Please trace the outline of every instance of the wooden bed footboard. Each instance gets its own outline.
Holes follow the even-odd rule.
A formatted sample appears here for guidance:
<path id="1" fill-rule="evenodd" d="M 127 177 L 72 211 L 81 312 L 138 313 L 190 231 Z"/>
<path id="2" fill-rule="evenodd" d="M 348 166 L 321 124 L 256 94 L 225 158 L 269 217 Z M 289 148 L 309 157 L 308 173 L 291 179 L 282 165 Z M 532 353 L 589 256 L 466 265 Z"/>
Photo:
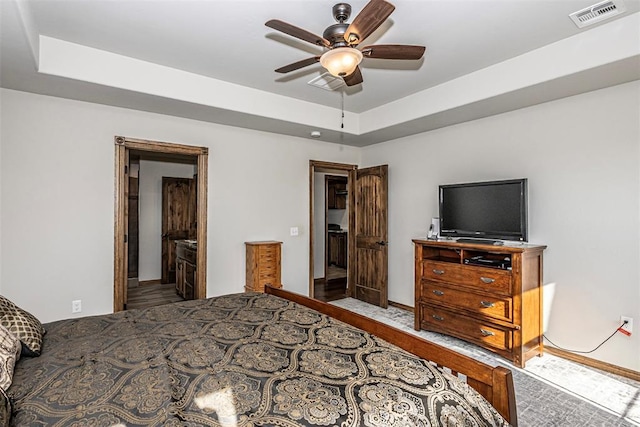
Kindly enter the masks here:
<path id="1" fill-rule="evenodd" d="M 339 307 L 284 290 L 266 286 L 265 292 L 297 303 L 313 309 L 343 322 L 359 328 L 424 359 L 443 367 L 450 369 L 454 375 L 463 374 L 466 378 L 466 382 L 488 400 L 506 420 L 513 426 L 517 426 L 517 418 L 514 387 L 512 374 L 509 369 L 502 367 L 493 367 L 444 347 L 380 322 Z"/>

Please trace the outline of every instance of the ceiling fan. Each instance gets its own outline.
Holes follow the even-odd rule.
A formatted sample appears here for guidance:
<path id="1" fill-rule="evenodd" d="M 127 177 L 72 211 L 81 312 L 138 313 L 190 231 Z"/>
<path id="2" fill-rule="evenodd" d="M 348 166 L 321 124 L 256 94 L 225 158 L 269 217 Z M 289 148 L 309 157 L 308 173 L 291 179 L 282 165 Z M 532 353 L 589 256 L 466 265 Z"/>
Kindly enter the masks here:
<path id="1" fill-rule="evenodd" d="M 351 5 L 344 3 L 340 3 L 333 6 L 333 15 L 338 23 L 330 26 L 325 29 L 322 37 L 283 21 L 277 20 L 270 20 L 264 24 L 269 27 L 302 40 L 329 49 L 320 56 L 315 56 L 292 63 L 274 70 L 279 73 L 287 73 L 320 62 L 333 76 L 342 77 L 347 86 L 353 86 L 363 82 L 362 76 L 359 65 L 363 58 L 385 59 L 417 60 L 423 57 L 425 46 L 407 45 L 372 45 L 359 48 L 359 44 L 375 31 L 390 15 L 396 7 L 384 0 L 370 0 L 350 24 L 346 22 L 351 14 Z"/>

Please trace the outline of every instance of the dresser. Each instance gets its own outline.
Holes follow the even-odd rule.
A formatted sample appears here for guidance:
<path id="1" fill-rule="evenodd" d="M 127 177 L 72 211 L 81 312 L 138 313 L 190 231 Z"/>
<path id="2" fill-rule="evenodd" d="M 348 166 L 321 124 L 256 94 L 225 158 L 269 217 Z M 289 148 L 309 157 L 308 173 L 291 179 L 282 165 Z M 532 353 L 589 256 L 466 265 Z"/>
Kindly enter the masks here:
<path id="1" fill-rule="evenodd" d="M 282 242 L 276 241 L 256 241 L 252 242 L 245 242 L 246 250 L 246 280 L 245 291 L 250 292 L 263 292 L 267 284 L 278 288 L 282 287 L 281 280 L 281 248 Z"/>
<path id="2" fill-rule="evenodd" d="M 197 255 L 197 243 L 193 240 L 176 240 L 176 292 L 186 300 L 190 300 L 194 298 L 194 291 L 196 287 Z"/>
<path id="3" fill-rule="evenodd" d="M 343 231 L 338 232 L 330 231 L 328 233 L 327 252 L 329 265 L 335 265 L 341 268 L 347 268 L 348 252 L 348 233 Z"/>
<path id="4" fill-rule="evenodd" d="M 524 367 L 526 361 L 535 355 L 542 355 L 543 349 L 542 332 L 542 278 L 543 252 L 546 246 L 522 244 L 495 246 L 490 244 L 464 243 L 443 240 L 437 241 L 413 239 L 415 254 L 415 328 L 438 332 L 457 337 L 481 346 L 506 358 L 519 367 Z"/>

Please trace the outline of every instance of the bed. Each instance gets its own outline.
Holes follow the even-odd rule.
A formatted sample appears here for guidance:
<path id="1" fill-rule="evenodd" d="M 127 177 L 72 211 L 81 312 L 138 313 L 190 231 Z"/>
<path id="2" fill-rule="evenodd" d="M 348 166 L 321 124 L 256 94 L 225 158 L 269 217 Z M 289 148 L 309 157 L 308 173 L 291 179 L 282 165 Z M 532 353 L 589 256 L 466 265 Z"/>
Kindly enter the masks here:
<path id="1" fill-rule="evenodd" d="M 58 321 L 44 325 L 46 330 L 40 357 L 22 357 L 15 365 L 13 382 L 6 392 L 13 404 L 11 426 L 132 426 L 136 425 L 191 426 L 434 426 L 438 425 L 501 426 L 517 424 L 511 372 L 507 368 L 489 366 L 452 351 L 341 308 L 278 289 L 268 288 L 265 293 L 246 293 L 182 302 L 146 309 Z"/>

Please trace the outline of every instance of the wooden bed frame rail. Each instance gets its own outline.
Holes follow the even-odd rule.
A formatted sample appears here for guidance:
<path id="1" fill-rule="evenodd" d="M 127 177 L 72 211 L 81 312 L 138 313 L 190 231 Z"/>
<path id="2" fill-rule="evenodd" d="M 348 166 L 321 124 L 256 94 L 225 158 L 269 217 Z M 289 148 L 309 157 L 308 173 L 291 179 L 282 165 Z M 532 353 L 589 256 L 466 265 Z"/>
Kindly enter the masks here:
<path id="1" fill-rule="evenodd" d="M 434 363 L 438 366 L 450 369 L 454 375 L 461 374 L 466 376 L 466 382 L 488 400 L 506 420 L 513 426 L 517 426 L 517 418 L 514 387 L 512 374 L 510 370 L 504 367 L 493 367 L 444 347 L 377 321 L 342 308 L 284 290 L 265 286 L 265 292 L 303 305 L 370 333 L 419 357 Z"/>

